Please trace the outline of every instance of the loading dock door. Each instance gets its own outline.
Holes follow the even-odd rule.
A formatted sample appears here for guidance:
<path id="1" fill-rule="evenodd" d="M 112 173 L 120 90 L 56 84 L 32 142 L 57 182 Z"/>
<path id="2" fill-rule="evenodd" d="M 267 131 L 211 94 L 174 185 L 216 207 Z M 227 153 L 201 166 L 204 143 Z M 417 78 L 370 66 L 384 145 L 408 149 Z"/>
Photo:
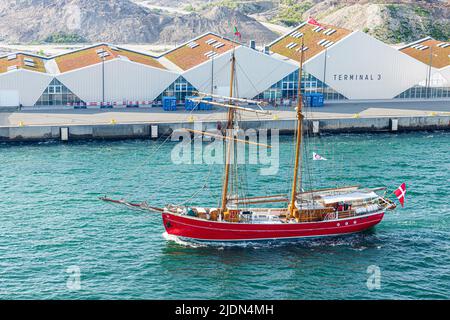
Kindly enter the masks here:
<path id="1" fill-rule="evenodd" d="M 16 90 L 0 90 L 0 107 L 16 107 L 20 105 L 19 92 Z"/>

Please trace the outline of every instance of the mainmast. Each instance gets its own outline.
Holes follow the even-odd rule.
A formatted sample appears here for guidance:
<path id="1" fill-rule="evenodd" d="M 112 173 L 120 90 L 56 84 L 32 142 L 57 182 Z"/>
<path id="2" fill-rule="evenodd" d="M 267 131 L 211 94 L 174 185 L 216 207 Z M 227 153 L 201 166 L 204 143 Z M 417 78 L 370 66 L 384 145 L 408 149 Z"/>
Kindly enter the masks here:
<path id="1" fill-rule="evenodd" d="M 223 184 L 222 197 L 221 208 L 221 212 L 224 213 L 227 209 L 227 199 L 229 182 L 230 170 L 230 165 L 231 159 L 232 149 L 234 145 L 234 142 L 229 139 L 226 144 L 227 146 L 225 162 L 225 166 Z M 233 139 L 234 131 L 234 118 L 236 110 L 233 108 L 228 108 L 228 118 L 226 134 L 231 134 Z M 230 89 L 230 99 L 229 104 L 231 105 L 232 103 L 235 72 L 235 54 L 233 49 L 231 60 L 231 66 Z"/>
<path id="2" fill-rule="evenodd" d="M 301 184 L 301 172 L 299 176 L 299 170 L 301 154 L 302 134 L 303 119 L 302 108 L 302 96 L 301 92 L 302 74 L 304 54 L 304 38 L 302 38 L 301 55 L 299 71 L 298 82 L 298 94 L 296 112 L 297 110 L 297 134 L 295 156 L 295 161 L 293 179 L 291 197 L 290 203 L 288 208 L 289 214 L 289 218 L 299 218 L 298 208 L 296 208 L 296 204 L 297 186 Z"/>

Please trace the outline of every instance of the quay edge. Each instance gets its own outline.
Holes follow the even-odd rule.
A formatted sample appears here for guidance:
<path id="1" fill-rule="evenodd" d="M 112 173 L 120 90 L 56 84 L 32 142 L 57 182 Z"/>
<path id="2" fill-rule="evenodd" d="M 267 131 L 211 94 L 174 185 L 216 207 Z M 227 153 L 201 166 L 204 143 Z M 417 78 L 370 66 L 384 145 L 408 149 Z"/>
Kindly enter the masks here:
<path id="1" fill-rule="evenodd" d="M 173 130 L 184 128 L 194 128 L 194 124 L 189 122 L 156 122 L 154 123 L 102 124 L 80 125 L 24 126 L 0 127 L 0 142 L 41 141 L 61 140 L 61 128 L 69 128 L 68 140 L 94 140 L 151 139 L 151 126 L 158 125 L 159 136 L 166 136 L 171 134 Z M 387 117 L 363 118 L 319 119 L 309 119 L 304 122 L 312 129 L 314 121 L 318 122 L 319 133 L 360 133 L 389 132 L 393 131 L 398 132 L 437 130 L 450 130 L 450 116 L 417 116 L 413 117 L 403 117 L 391 118 Z M 293 134 L 295 126 L 295 120 L 247 120 L 240 123 L 242 129 L 278 129 L 281 134 Z M 203 130 L 216 128 L 218 122 L 202 122 Z M 392 125 L 393 121 L 397 119 L 395 129 Z"/>

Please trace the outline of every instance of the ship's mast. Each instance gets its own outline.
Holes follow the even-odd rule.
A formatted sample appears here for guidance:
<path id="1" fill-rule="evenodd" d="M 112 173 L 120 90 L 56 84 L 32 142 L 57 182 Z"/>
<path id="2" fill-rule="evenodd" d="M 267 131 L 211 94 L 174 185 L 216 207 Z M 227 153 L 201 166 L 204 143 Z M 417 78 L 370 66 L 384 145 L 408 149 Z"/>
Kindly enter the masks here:
<path id="1" fill-rule="evenodd" d="M 297 134 L 295 156 L 295 161 L 293 179 L 291 197 L 290 203 L 288 208 L 289 214 L 289 218 L 299 218 L 298 209 L 295 204 L 297 192 L 297 186 L 301 184 L 301 173 L 299 176 L 299 170 L 301 153 L 302 135 L 303 118 L 302 109 L 302 97 L 301 90 L 302 76 L 304 53 L 304 38 L 302 38 L 301 54 L 299 71 L 298 82 L 298 90 L 297 105 L 296 109 L 297 113 Z"/>
<path id="2" fill-rule="evenodd" d="M 226 151 L 225 164 L 222 195 L 221 210 L 223 214 L 227 209 L 227 198 L 229 182 L 230 170 L 230 166 L 232 150 L 235 142 L 230 139 L 226 142 L 227 147 Z M 233 49 L 231 60 L 231 66 L 230 89 L 230 99 L 229 104 L 231 105 L 233 102 L 231 98 L 233 98 L 233 92 L 235 72 L 235 54 Z M 234 118 L 236 110 L 233 108 L 228 108 L 228 118 L 226 134 L 230 134 L 233 135 L 234 123 Z"/>

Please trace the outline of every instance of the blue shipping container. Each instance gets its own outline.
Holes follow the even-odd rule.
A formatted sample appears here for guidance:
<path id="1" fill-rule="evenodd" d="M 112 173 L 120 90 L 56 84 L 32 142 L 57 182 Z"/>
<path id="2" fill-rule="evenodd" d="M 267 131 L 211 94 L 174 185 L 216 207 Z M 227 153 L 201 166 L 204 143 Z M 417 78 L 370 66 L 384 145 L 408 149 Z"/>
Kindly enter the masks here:
<path id="1" fill-rule="evenodd" d="M 309 95 L 303 95 L 303 103 L 305 107 L 311 107 L 311 103 L 312 97 Z"/>
<path id="2" fill-rule="evenodd" d="M 305 106 L 310 107 L 323 107 L 324 105 L 324 98 L 322 93 L 309 93 L 304 96 Z"/>
<path id="3" fill-rule="evenodd" d="M 207 103 L 200 103 L 200 110 L 212 110 L 212 105 Z M 212 101 L 212 97 L 205 97 L 201 100 L 209 101 Z"/>
<path id="4" fill-rule="evenodd" d="M 198 110 L 198 103 L 194 101 L 190 100 L 199 97 L 190 97 L 186 96 L 185 99 L 185 110 L 188 111 Z"/>
<path id="5" fill-rule="evenodd" d="M 176 97 L 172 96 L 166 96 L 168 97 L 163 97 L 162 100 L 163 110 L 166 111 L 176 111 L 176 106 L 177 104 Z"/>
<path id="6" fill-rule="evenodd" d="M 192 96 L 190 97 L 186 97 L 185 100 L 185 109 L 186 111 L 201 110 L 210 110 L 212 109 L 212 105 L 205 103 L 193 101 L 190 99 L 199 99 L 199 97 L 197 96 Z M 201 99 L 207 101 L 212 101 L 212 98 L 210 97 L 205 97 Z"/>

